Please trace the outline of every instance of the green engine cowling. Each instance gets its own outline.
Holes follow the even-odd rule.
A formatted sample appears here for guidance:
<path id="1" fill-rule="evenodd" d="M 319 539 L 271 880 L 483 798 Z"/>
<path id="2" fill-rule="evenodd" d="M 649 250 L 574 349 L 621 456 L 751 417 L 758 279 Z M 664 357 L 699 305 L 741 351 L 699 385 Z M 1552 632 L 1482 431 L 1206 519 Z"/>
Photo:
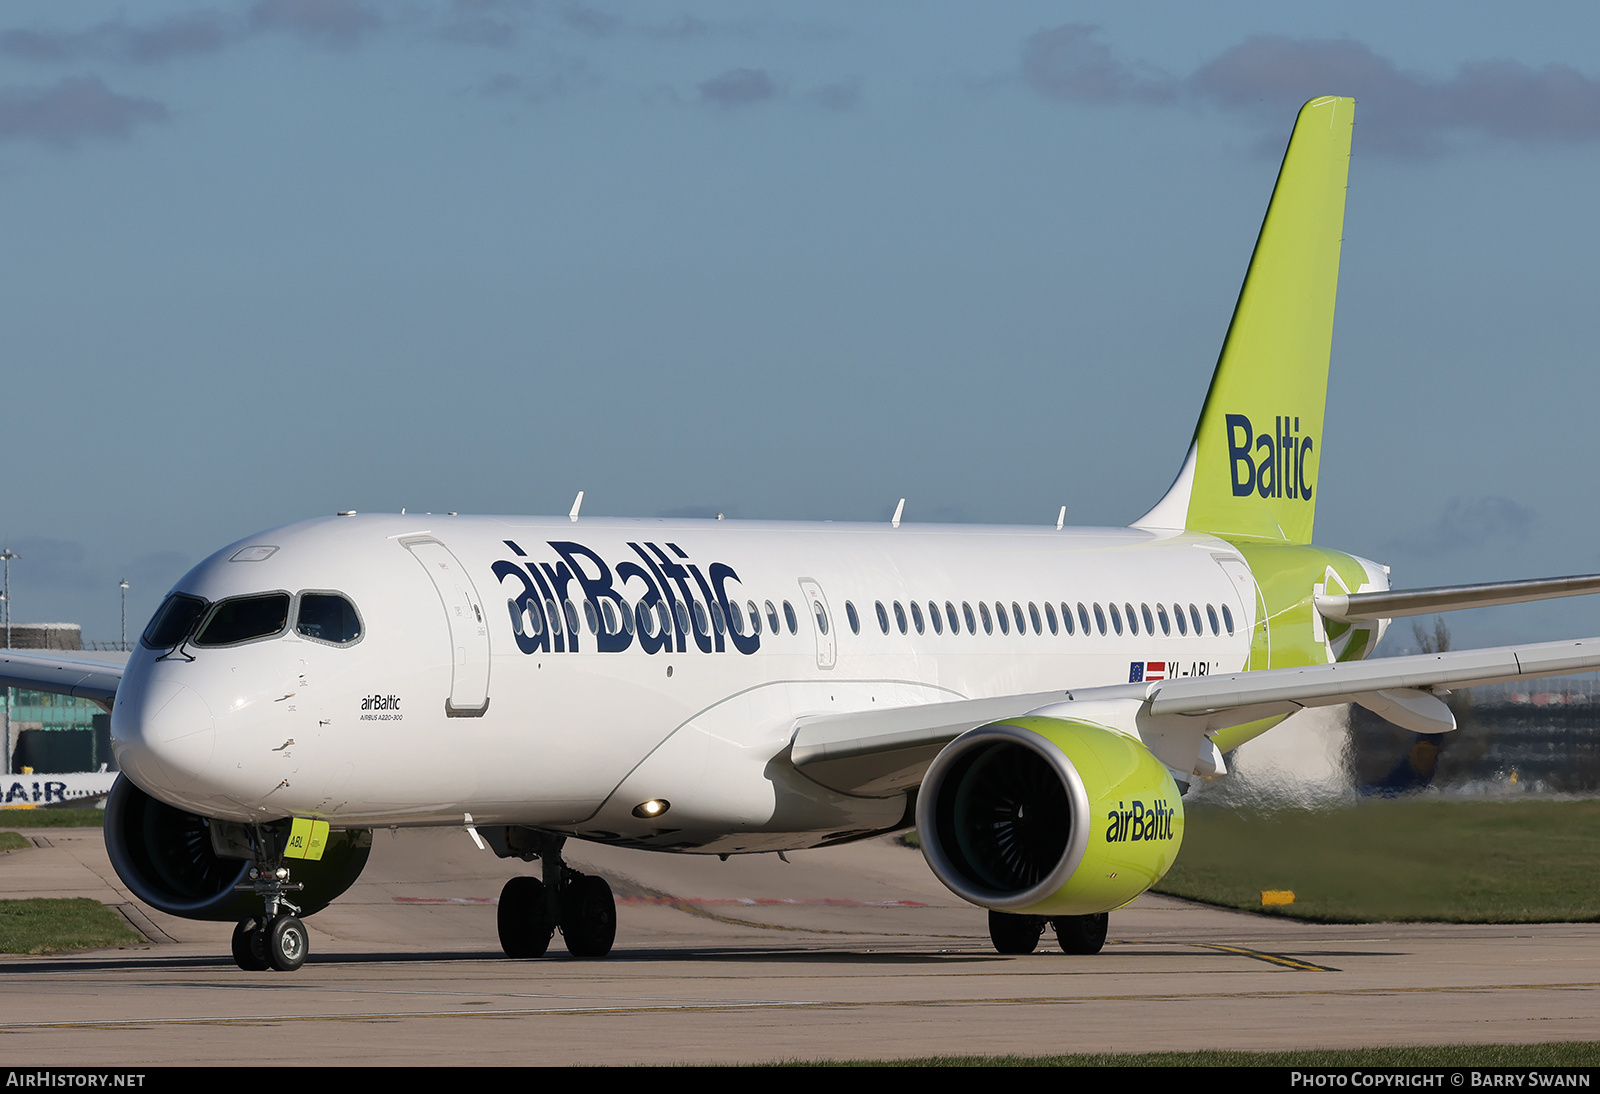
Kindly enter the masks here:
<path id="1" fill-rule="evenodd" d="M 930 765 L 918 797 L 917 824 L 924 854 L 935 874 L 956 894 L 975 904 L 1000 911 L 1041 915 L 1089 915 L 1120 908 L 1156 883 L 1170 867 L 1182 842 L 1184 822 L 1180 791 L 1165 767 L 1134 737 L 1090 722 L 1034 716 L 978 727 L 955 739 Z"/>

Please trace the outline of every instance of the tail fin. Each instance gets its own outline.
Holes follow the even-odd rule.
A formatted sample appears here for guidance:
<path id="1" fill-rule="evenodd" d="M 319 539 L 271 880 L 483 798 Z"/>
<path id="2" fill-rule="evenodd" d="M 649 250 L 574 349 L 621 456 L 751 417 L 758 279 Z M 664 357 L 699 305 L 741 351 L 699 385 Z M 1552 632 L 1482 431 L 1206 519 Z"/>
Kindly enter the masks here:
<path id="1" fill-rule="evenodd" d="M 1312 536 L 1354 106 L 1350 98 L 1324 97 L 1307 102 L 1300 111 L 1183 469 L 1165 497 L 1135 527 L 1191 530 L 1274 542 L 1309 543 Z"/>

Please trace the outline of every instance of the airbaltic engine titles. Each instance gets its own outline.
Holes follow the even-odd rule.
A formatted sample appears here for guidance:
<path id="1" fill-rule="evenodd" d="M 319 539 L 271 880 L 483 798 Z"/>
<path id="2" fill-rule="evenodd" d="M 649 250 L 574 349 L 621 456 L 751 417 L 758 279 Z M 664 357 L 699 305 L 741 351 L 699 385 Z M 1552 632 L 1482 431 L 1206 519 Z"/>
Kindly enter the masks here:
<path id="1" fill-rule="evenodd" d="M 1140 800 L 1133 801 L 1131 807 L 1126 807 L 1119 801 L 1118 808 L 1107 813 L 1109 824 L 1105 833 L 1107 843 L 1170 840 L 1174 837 L 1171 822 L 1175 810 L 1163 801 L 1158 799 L 1148 807 Z"/>
<path id="2" fill-rule="evenodd" d="M 505 545 L 522 561 L 500 560 L 491 569 L 502 585 L 514 579 L 520 585 L 509 603 L 517 646 L 524 654 L 578 652 L 587 640 L 577 613 L 584 612 L 595 650 L 602 653 L 622 651 L 636 645 L 646 653 L 687 651 L 691 644 L 702 653 L 724 652 L 730 647 L 745 655 L 757 652 L 761 641 L 754 625 L 746 626 L 736 595 L 730 599 L 726 583 L 740 581 L 732 567 L 716 561 L 701 570 L 677 544 L 627 543 L 637 557 L 608 565 L 594 550 L 572 541 L 549 541 L 560 561 L 534 562 L 514 541 L 506 540 Z"/>

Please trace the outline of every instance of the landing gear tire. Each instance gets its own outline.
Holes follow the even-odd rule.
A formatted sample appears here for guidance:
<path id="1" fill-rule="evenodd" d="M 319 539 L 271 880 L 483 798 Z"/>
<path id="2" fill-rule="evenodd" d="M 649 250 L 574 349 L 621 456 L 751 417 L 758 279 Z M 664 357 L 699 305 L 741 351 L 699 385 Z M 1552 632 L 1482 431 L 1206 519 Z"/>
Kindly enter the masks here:
<path id="1" fill-rule="evenodd" d="M 567 949 L 574 957 L 595 958 L 606 956 L 612 948 L 617 924 L 615 902 L 608 883 L 602 877 L 578 875 L 569 882 L 562 894 L 561 930 Z"/>
<path id="2" fill-rule="evenodd" d="M 1058 942 L 1063 952 L 1076 955 L 1091 955 L 1100 952 L 1106 940 L 1109 920 L 1108 912 L 1093 915 L 1056 917 L 1054 923 Z"/>
<path id="3" fill-rule="evenodd" d="M 239 921 L 234 930 L 232 938 L 232 955 L 238 967 L 245 971 L 265 971 L 271 967 L 266 950 L 265 942 L 259 919 L 247 918 Z"/>
<path id="4" fill-rule="evenodd" d="M 305 961 L 309 951 L 309 943 L 307 931 L 301 920 L 291 914 L 276 917 L 263 932 L 266 954 L 272 968 L 278 971 L 289 972 L 299 969 Z"/>
<path id="5" fill-rule="evenodd" d="M 1025 955 L 1034 952 L 1042 933 L 1046 920 L 1040 917 L 1007 913 L 989 910 L 989 935 L 997 952 L 1009 955 Z"/>
<path id="6" fill-rule="evenodd" d="M 553 932 L 546 918 L 546 894 L 543 882 L 533 877 L 519 876 L 509 880 L 502 890 L 497 915 L 498 932 L 503 951 L 511 958 L 537 958 L 545 955 Z"/>

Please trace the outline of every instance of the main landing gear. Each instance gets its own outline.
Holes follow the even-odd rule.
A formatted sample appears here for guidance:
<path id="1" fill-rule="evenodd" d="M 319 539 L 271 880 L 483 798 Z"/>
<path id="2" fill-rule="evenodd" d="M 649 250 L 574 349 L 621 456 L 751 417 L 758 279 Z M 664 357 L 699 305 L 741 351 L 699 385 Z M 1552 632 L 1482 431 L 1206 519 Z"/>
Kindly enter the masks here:
<path id="1" fill-rule="evenodd" d="M 1067 954 L 1090 955 L 1100 952 L 1106 939 L 1109 919 L 1108 912 L 1091 915 L 1046 917 L 1004 913 L 991 910 L 989 914 L 989 933 L 996 951 L 1002 954 L 1019 955 L 1033 953 L 1046 926 L 1053 925 L 1061 948 Z"/>
<path id="2" fill-rule="evenodd" d="M 497 918 L 500 941 L 507 956 L 515 958 L 544 957 L 556 929 L 560 929 L 566 947 L 573 957 L 596 958 L 605 956 L 612 948 L 616 926 L 615 904 L 609 885 L 600 877 L 582 874 L 566 866 L 559 854 L 566 837 L 538 833 L 535 849 L 528 854 L 541 859 L 543 879 L 523 876 L 510 879 L 502 890 Z"/>
<path id="3" fill-rule="evenodd" d="M 309 952 L 309 940 L 306 927 L 298 917 L 300 908 L 288 900 L 284 893 L 304 889 L 302 884 L 290 881 L 290 871 L 284 864 L 276 832 L 259 826 L 254 829 L 255 864 L 249 871 L 250 882 L 235 886 L 236 891 L 253 892 L 264 900 L 264 915 L 239 920 L 232 935 L 232 954 L 238 967 L 246 971 L 294 971 L 301 968 Z"/>

